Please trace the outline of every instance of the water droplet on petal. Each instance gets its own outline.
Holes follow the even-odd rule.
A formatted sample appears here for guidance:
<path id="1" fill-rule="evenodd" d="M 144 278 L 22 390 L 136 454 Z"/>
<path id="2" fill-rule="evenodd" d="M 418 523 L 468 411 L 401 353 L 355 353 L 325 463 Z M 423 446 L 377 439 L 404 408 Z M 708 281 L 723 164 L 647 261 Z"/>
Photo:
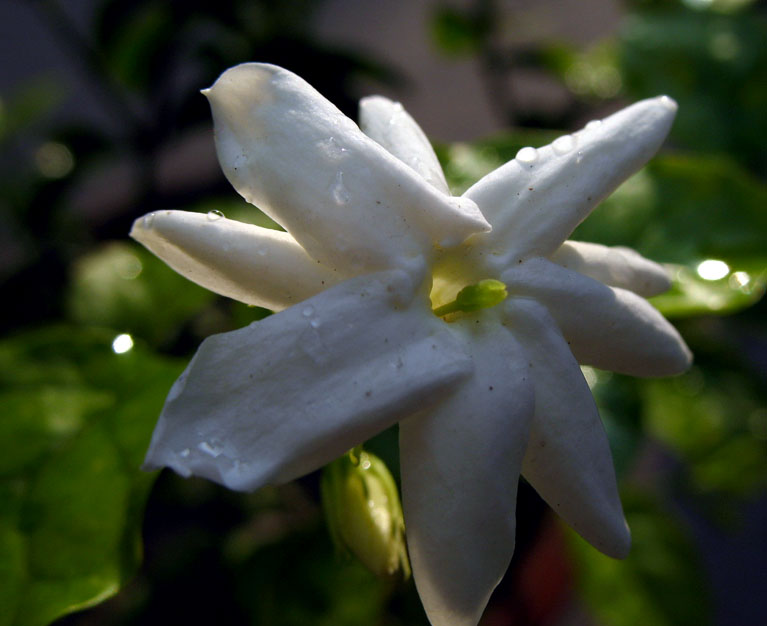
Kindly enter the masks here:
<path id="1" fill-rule="evenodd" d="M 585 127 L 586 130 L 594 130 L 600 127 L 601 127 L 603 122 L 600 120 L 592 120 L 587 123 Z"/>
<path id="2" fill-rule="evenodd" d="M 577 154 L 576 160 L 576 164 L 579 164 L 582 160 L 584 155 L 583 151 L 578 151 Z"/>
<path id="3" fill-rule="evenodd" d="M 516 155 L 515 159 L 520 162 L 526 164 L 531 164 L 535 162 L 538 158 L 538 152 L 535 148 L 531 147 L 525 147 L 520 149 Z"/>
<path id="4" fill-rule="evenodd" d="M 305 317 L 311 317 L 314 313 L 314 308 L 310 305 L 308 306 L 307 306 L 303 309 L 302 314 Z"/>
<path id="5" fill-rule="evenodd" d="M 321 324 L 320 320 L 318 319 L 313 319 L 310 323 L 310 325 L 314 328 L 319 328 Z"/>
<path id="6" fill-rule="evenodd" d="M 392 114 L 388 121 L 389 125 L 393 125 L 397 123 L 401 119 L 404 108 L 401 103 L 397 102 L 392 105 Z"/>
<path id="7" fill-rule="evenodd" d="M 348 152 L 348 149 L 342 146 L 335 137 L 331 136 L 326 139 L 319 141 L 317 145 L 321 152 L 327 157 L 334 160 L 340 159 L 344 153 Z"/>
<path id="8" fill-rule="evenodd" d="M 210 221 L 216 221 L 222 218 L 224 218 L 224 213 L 218 210 L 212 210 L 207 213 L 207 219 Z"/>
<path id="9" fill-rule="evenodd" d="M 189 448 L 185 448 L 179 452 L 179 456 L 183 457 L 184 458 L 188 457 L 191 453 L 191 451 Z"/>
<path id="10" fill-rule="evenodd" d="M 143 217 L 142 222 L 142 227 L 146 229 L 151 229 L 153 225 L 155 218 L 156 213 L 153 212 L 148 214 Z"/>
<path id="11" fill-rule="evenodd" d="M 669 109 L 673 111 L 677 110 L 678 106 L 675 100 L 666 95 L 662 95 L 659 99 L 661 103 Z"/>
<path id="12" fill-rule="evenodd" d="M 569 152 L 574 149 L 575 145 L 575 138 L 571 135 L 565 135 L 558 138 L 552 143 L 552 147 L 554 152 L 559 155 L 563 155 Z"/>
<path id="13" fill-rule="evenodd" d="M 202 452 L 216 458 L 221 455 L 223 451 L 222 447 L 215 442 L 211 441 L 211 442 L 204 441 L 199 443 L 197 447 Z"/>
<path id="14" fill-rule="evenodd" d="M 343 172 L 339 171 L 336 177 L 335 183 L 332 190 L 332 194 L 333 198 L 338 205 L 345 205 L 349 200 L 349 193 L 344 184 L 343 177 Z"/>

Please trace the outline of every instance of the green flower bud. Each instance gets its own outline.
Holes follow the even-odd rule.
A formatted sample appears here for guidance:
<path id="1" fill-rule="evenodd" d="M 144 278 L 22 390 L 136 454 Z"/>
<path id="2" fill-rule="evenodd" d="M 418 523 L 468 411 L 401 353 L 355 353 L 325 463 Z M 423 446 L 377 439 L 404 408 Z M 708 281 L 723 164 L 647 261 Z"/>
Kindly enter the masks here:
<path id="1" fill-rule="evenodd" d="M 327 465 L 323 471 L 321 486 L 322 501 L 330 533 L 336 547 L 342 552 L 355 555 L 369 570 L 380 576 L 391 576 L 401 570 L 404 578 L 410 577 L 410 569 L 404 535 L 404 522 L 397 487 L 386 465 L 376 456 L 356 448 L 349 453 Z"/>

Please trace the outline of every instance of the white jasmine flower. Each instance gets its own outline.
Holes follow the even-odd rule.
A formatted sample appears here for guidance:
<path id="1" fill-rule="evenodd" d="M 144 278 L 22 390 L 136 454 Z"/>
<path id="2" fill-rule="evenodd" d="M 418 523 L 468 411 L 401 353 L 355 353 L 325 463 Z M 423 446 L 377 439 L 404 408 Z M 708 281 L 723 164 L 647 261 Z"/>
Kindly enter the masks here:
<path id="1" fill-rule="evenodd" d="M 665 376 L 686 370 L 692 356 L 675 330 L 644 298 L 669 288 L 665 270 L 630 250 L 564 240 L 592 209 L 656 152 L 671 125 L 677 105 L 665 97 L 642 101 L 539 150 L 527 148 L 458 197 L 451 196 L 438 161 L 422 131 L 401 106 L 378 96 L 361 101 L 361 130 L 298 76 L 272 65 L 246 64 L 227 70 L 206 93 L 212 105 L 219 161 L 235 189 L 285 228 L 286 233 L 193 213 L 161 211 L 136 221 L 131 235 L 188 278 L 223 295 L 282 312 L 239 330 L 207 338 L 170 392 L 147 453 L 147 467 L 168 466 L 183 475 L 203 476 L 240 491 L 291 480 L 319 467 L 396 422 L 400 422 L 401 473 L 407 540 L 417 587 L 432 625 L 476 625 L 491 593 L 508 566 L 514 547 L 516 484 L 520 472 L 567 522 L 602 552 L 617 557 L 626 556 L 631 542 L 620 504 L 608 442 L 579 363 L 638 376 Z M 462 288 L 488 279 L 502 280 L 509 296 L 498 305 L 437 316 Z"/>

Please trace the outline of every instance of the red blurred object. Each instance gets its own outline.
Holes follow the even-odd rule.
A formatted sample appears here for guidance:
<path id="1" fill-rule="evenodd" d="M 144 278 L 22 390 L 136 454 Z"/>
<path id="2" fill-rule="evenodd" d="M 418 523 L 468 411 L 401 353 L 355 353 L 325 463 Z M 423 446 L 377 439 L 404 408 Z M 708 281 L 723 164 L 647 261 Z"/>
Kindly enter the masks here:
<path id="1" fill-rule="evenodd" d="M 551 515 L 547 515 L 533 544 L 527 552 L 521 556 L 521 562 L 514 567 L 494 595 L 480 626 L 552 626 L 559 623 L 559 619 L 570 604 L 573 592 L 574 578 L 566 544 L 559 522 Z"/>

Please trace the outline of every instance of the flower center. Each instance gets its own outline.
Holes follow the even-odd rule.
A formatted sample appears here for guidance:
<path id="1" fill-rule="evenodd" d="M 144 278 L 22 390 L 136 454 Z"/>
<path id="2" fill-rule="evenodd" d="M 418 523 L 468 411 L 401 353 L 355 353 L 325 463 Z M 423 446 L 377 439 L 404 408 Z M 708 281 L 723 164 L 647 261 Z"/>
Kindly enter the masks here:
<path id="1" fill-rule="evenodd" d="M 469 285 L 460 290 L 454 300 L 434 309 L 434 314 L 441 317 L 458 312 L 473 312 L 495 306 L 505 300 L 508 294 L 504 283 L 495 279 L 484 279 L 475 284 Z"/>

